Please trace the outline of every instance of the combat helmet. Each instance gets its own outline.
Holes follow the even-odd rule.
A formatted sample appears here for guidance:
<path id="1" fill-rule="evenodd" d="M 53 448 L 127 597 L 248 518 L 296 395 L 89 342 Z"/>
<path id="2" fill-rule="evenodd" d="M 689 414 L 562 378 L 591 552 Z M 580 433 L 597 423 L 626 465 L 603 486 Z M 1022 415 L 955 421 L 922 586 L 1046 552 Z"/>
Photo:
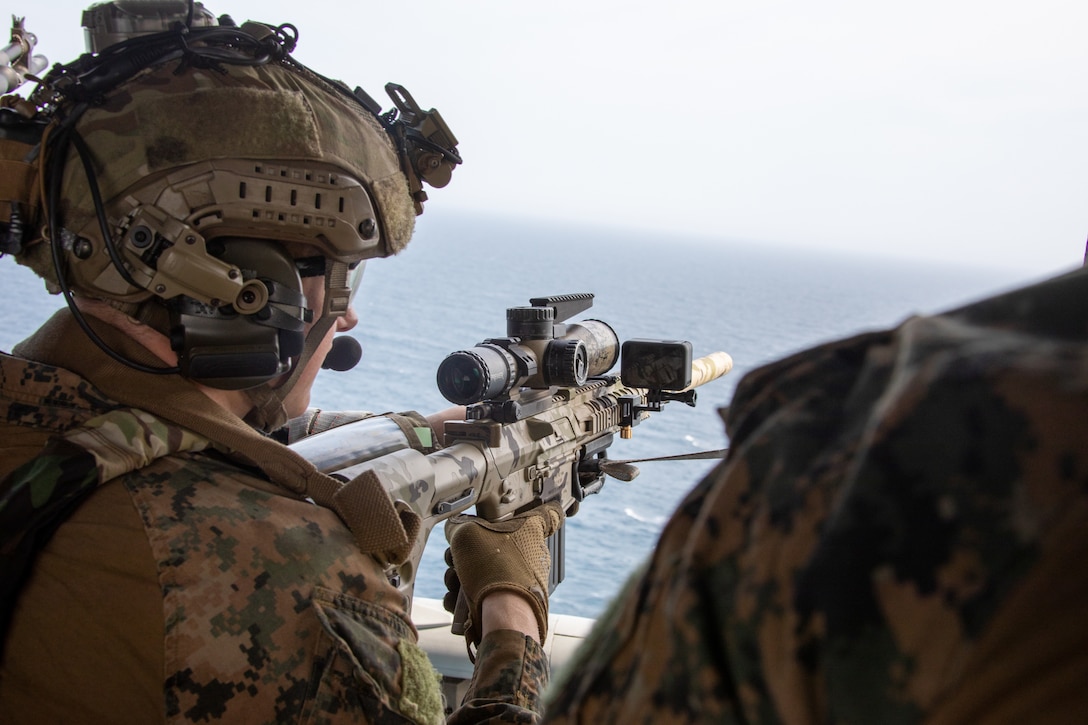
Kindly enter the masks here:
<path id="1" fill-rule="evenodd" d="M 397 254 L 408 242 L 425 197 L 421 182 L 444 187 L 459 160 L 455 139 L 436 110 L 422 111 L 402 86 L 386 86 L 395 108 L 386 113 L 366 92 L 318 74 L 291 57 L 299 36 L 291 24 L 236 23 L 228 16 L 215 17 L 192 0 L 115 0 L 91 6 L 82 16 L 90 51 L 72 63 L 54 66 L 26 101 L 6 96 L 0 122 L 0 163 L 27 181 L 0 199 L 0 249 L 35 269 L 53 291 L 63 293 L 79 319 L 71 294 L 102 299 L 168 335 L 179 358 L 179 368 L 156 369 L 224 389 L 253 389 L 300 367 L 309 352 L 302 331 L 314 314 L 319 321 L 309 333 L 313 345 L 347 309 L 355 278 L 367 259 Z M 301 289 L 301 274 L 324 274 L 327 283 L 323 310 L 308 310 Z M 26 40 L 21 19 L 12 34 Z"/>

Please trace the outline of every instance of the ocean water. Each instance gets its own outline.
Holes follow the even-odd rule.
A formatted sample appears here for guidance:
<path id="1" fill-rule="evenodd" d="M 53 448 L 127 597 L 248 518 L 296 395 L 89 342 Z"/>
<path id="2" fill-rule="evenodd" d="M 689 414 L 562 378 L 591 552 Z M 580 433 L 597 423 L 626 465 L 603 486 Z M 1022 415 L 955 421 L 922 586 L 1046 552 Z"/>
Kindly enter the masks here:
<path id="1" fill-rule="evenodd" d="M 314 388 L 311 404 L 328 409 L 431 412 L 448 406 L 435 385 L 435 369 L 447 354 L 505 334 L 505 309 L 528 304 L 531 297 L 582 292 L 595 293 L 594 307 L 576 319 L 595 318 L 609 322 L 623 340 L 634 338 L 685 339 L 692 343 L 696 357 L 724 349 L 736 362 L 731 374 L 700 389 L 695 409 L 675 402 L 634 429 L 633 439 L 615 441 L 610 458 L 643 458 L 725 447 L 727 443 L 718 413 L 745 372 L 784 355 L 824 341 L 897 324 L 911 315 L 941 311 L 1032 280 L 1003 269 L 941 267 L 886 259 L 789 250 L 722 241 L 712 245 L 660 235 L 479 216 L 450 216 L 428 210 L 409 248 L 393 259 L 370 261 L 355 305 L 361 322 L 351 334 L 363 344 L 363 360 L 350 372 L 323 371 Z M 638 478 L 628 483 L 612 480 L 568 521 L 566 578 L 552 597 L 552 611 L 594 617 L 650 551 L 671 510 L 712 465 L 712 461 L 644 463 Z M 63 303 L 48 295 L 35 277 L 9 260 L 1 260 L 0 279 L 6 303 L 0 322 L 0 349 L 9 350 Z M 442 597 L 442 531 L 433 532 L 415 588 L 418 596 Z"/>

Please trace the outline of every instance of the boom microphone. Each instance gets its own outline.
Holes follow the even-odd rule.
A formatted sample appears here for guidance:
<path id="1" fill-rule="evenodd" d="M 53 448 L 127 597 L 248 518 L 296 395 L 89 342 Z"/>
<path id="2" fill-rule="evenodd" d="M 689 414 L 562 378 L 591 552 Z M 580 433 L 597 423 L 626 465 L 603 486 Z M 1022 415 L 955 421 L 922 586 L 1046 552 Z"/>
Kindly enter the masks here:
<path id="1" fill-rule="evenodd" d="M 361 359 L 362 351 L 360 343 L 353 337 L 345 335 L 335 337 L 330 350 L 322 364 L 322 369 L 330 369 L 338 371 L 347 371 L 354 367 Z"/>

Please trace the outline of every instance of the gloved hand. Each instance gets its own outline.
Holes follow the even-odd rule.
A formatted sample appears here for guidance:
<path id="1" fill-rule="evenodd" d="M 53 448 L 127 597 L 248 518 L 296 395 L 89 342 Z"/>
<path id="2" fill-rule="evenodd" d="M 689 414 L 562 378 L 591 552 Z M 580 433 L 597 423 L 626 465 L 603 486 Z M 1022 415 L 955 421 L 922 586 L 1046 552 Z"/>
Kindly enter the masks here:
<path id="1" fill-rule="evenodd" d="M 469 645 L 478 645 L 481 637 L 481 602 L 490 592 L 510 591 L 523 595 L 532 607 L 537 620 L 541 643 L 545 642 L 548 618 L 547 592 L 551 560 L 545 539 L 560 528 L 564 518 L 562 507 L 557 502 L 551 502 L 504 521 L 492 522 L 471 515 L 457 515 L 446 522 L 445 534 L 450 546 L 445 553 L 448 569 L 445 576 L 448 592 L 444 599 L 444 607 L 458 618 L 458 598 L 462 600 L 465 619 L 463 632 Z"/>

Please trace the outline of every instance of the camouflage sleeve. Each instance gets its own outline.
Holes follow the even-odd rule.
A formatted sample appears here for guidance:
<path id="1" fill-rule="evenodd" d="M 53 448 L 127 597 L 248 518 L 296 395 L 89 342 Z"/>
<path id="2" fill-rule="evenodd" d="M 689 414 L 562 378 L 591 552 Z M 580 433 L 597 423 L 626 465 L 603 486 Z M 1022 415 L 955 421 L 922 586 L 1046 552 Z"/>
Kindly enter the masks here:
<path id="1" fill-rule="evenodd" d="M 366 411 L 327 411 L 317 408 L 308 408 L 305 413 L 289 420 L 283 428 L 274 432 L 273 436 L 286 445 L 288 445 L 308 436 L 371 417 L 373 413 Z"/>
<path id="2" fill-rule="evenodd" d="M 485 636 L 479 645 L 473 677 L 463 703 L 448 719 L 448 725 L 467 725 L 471 723 L 534 723 L 539 721 L 541 694 L 548 681 L 549 669 L 546 655 L 540 645 L 529 636 L 509 630 L 498 630 Z"/>
<path id="3" fill-rule="evenodd" d="M 1088 273 L 1079 273 L 945 315 L 909 320 L 897 329 L 825 345 L 755 371 L 742 380 L 729 413 L 730 456 L 691 493 L 671 518 L 649 562 L 591 634 L 573 668 L 559 675 L 545 705 L 550 722 L 1079 722 L 1088 708 L 1088 620 L 1083 615 L 1088 579 L 1078 562 L 1088 556 L 1088 292 Z"/>
<path id="4" fill-rule="evenodd" d="M 387 419 L 396 425 L 403 436 L 405 445 L 427 454 L 441 448 L 440 436 L 432 428 L 426 417 L 415 411 L 391 412 L 376 414 L 366 411 L 327 411 L 316 408 L 309 408 L 304 414 L 292 419 L 282 428 L 272 433 L 275 439 L 286 445 L 290 445 L 310 436 L 331 430 L 341 426 L 369 419 L 378 418 Z"/>

